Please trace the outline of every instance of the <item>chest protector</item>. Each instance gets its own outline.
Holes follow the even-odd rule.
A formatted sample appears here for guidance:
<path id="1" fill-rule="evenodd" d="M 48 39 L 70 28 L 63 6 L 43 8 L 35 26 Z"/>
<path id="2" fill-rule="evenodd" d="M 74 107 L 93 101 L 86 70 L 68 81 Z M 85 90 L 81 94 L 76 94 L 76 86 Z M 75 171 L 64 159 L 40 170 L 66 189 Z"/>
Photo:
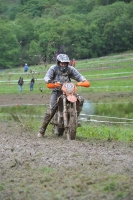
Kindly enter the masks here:
<path id="1" fill-rule="evenodd" d="M 58 65 L 57 67 L 56 65 L 54 73 L 54 81 L 56 82 L 60 82 L 61 84 L 71 82 L 70 77 L 70 70 L 68 66 L 67 69 L 64 71 L 66 72 L 61 71 Z"/>

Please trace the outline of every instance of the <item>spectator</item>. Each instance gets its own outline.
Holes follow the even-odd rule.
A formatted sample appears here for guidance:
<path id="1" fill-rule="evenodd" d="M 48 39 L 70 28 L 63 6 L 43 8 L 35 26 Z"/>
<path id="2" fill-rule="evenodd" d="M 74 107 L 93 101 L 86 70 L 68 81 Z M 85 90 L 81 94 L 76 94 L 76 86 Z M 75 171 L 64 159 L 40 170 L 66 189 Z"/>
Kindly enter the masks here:
<path id="1" fill-rule="evenodd" d="M 20 92 L 22 92 L 22 87 L 24 83 L 23 78 L 21 76 L 18 81 L 19 89 Z"/>
<path id="2" fill-rule="evenodd" d="M 75 67 L 76 62 L 74 58 L 72 61 L 71 59 L 69 64 L 71 64 L 69 65 Z"/>
<path id="3" fill-rule="evenodd" d="M 74 58 L 73 61 L 72 66 L 75 67 L 76 65 L 76 60 Z"/>
<path id="4" fill-rule="evenodd" d="M 32 91 L 34 86 L 35 81 L 34 78 L 35 77 L 33 77 L 30 82 L 30 91 Z"/>
<path id="5" fill-rule="evenodd" d="M 73 60 L 70 60 L 70 61 L 69 65 L 72 66 L 73 62 Z"/>
<path id="6" fill-rule="evenodd" d="M 24 70 L 24 72 L 27 72 L 29 67 L 28 67 L 27 63 L 25 63 Z"/>

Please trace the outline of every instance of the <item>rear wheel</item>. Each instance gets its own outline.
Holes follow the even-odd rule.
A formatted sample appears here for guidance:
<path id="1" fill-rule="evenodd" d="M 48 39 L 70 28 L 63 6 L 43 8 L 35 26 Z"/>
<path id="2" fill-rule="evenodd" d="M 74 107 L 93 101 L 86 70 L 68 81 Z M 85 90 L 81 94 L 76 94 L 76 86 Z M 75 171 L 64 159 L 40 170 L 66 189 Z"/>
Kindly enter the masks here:
<path id="1" fill-rule="evenodd" d="M 54 125 L 53 129 L 53 133 L 58 136 L 62 136 L 64 132 L 64 128 L 60 128 L 56 125 Z"/>

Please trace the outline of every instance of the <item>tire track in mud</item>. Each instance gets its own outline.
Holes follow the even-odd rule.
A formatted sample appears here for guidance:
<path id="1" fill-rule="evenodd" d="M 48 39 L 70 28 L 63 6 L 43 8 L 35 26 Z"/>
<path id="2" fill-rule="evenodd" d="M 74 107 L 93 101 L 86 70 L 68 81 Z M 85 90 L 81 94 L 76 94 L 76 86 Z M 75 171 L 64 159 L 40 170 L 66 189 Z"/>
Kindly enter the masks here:
<path id="1" fill-rule="evenodd" d="M 0 141 L 1 152 L 0 157 L 1 163 L 0 168 L 1 172 L 0 176 L 1 184 L 1 188 L 3 187 L 0 194 L 1 199 L 11 199 L 15 200 L 33 199 L 40 200 L 43 198 L 50 200 L 55 198 L 60 199 L 76 199 L 80 200 L 81 198 L 85 200 L 88 199 L 101 200 L 105 199 L 110 200 L 115 199 L 116 192 L 125 190 L 125 185 L 129 185 L 126 190 L 127 194 L 133 197 L 132 187 L 133 183 L 133 156 L 132 152 L 133 148 L 133 144 L 124 142 L 112 141 L 113 142 L 105 141 L 96 141 L 98 140 L 86 141 L 85 139 L 72 141 L 67 141 L 65 136 L 63 137 L 57 137 L 47 134 L 43 139 L 37 138 L 36 133 L 25 129 L 25 128 L 21 123 L 11 122 L 1 122 L 0 127 L 1 128 Z M 106 193 L 104 191 L 105 186 L 111 183 L 113 180 L 117 186 L 114 190 Z M 122 187 L 118 187 L 119 183 Z"/>

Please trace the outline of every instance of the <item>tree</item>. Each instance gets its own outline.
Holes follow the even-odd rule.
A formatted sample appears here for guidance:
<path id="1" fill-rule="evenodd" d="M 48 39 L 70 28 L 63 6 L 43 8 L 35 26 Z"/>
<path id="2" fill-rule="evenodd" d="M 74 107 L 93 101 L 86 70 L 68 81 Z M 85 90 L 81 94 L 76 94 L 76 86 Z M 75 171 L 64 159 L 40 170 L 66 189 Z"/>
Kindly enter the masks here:
<path id="1" fill-rule="evenodd" d="M 20 59 L 21 63 L 24 62 L 22 63 L 26 62 L 30 63 L 31 59 L 29 55 L 29 52 L 30 44 L 33 40 L 37 40 L 38 37 L 34 28 L 33 22 L 31 20 L 27 20 L 26 16 L 24 14 L 22 17 L 17 19 L 18 20 L 15 20 L 13 24 L 13 27 L 14 35 L 15 33 L 17 38 L 19 45 L 20 43 L 21 49 Z"/>
<path id="2" fill-rule="evenodd" d="M 17 62 L 18 56 L 20 51 L 20 47 L 19 45 L 16 37 L 10 26 L 10 23 L 6 21 L 0 19 L 0 34 L 1 32 L 0 37 L 0 67 L 1 69 L 7 67 L 5 68 L 10 68 L 15 66 Z"/>
<path id="3" fill-rule="evenodd" d="M 32 64 L 36 64 L 34 63 L 38 64 L 40 62 L 41 56 L 41 49 L 39 44 L 34 40 L 32 40 L 30 44 L 30 46 L 28 51 L 28 55 L 29 55 L 31 61 L 29 62 Z"/>

